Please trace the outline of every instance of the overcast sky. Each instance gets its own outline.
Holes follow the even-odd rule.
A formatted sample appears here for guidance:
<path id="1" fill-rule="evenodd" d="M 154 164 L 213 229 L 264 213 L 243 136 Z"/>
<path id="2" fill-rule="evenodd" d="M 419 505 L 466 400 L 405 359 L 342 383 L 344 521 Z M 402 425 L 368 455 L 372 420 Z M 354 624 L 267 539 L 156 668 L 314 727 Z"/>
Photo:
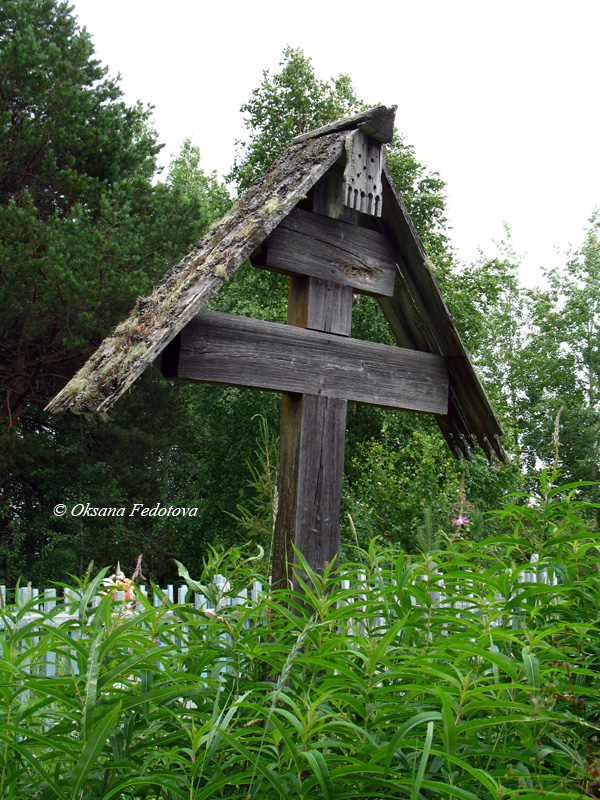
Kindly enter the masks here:
<path id="1" fill-rule="evenodd" d="M 263 70 L 277 71 L 284 46 L 300 47 L 312 59 L 318 78 L 325 79 L 348 72 L 361 99 L 370 104 L 397 104 L 396 125 L 416 151 L 417 157 L 446 181 L 451 237 L 462 261 L 476 260 L 479 248 L 493 256 L 493 241 L 504 238 L 504 222 L 511 226 L 513 246 L 522 255 L 524 280 L 531 285 L 541 282 L 541 267 L 563 264 L 566 248 L 581 243 L 589 216 L 600 203 L 599 66 L 600 0 L 409 0 L 371 2 L 311 0 L 286 4 L 269 0 L 209 0 L 74 0 L 75 14 L 92 35 L 98 56 L 114 74 L 121 73 L 126 100 L 153 103 L 156 129 L 164 146 L 162 161 L 166 163 L 188 135 L 201 149 L 201 167 L 225 174 L 232 164 L 235 139 L 243 136 L 241 106 L 261 80 Z"/>

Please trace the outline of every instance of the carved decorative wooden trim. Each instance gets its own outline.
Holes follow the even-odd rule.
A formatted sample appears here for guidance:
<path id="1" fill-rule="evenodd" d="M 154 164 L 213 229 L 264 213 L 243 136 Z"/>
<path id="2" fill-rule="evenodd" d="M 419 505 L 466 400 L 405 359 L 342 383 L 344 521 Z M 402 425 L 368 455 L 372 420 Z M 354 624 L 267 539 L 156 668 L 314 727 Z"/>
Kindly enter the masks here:
<path id="1" fill-rule="evenodd" d="M 382 199 L 383 191 L 381 173 L 383 165 L 383 154 L 381 144 L 373 139 L 367 136 L 361 130 L 357 130 L 348 135 L 345 146 L 346 150 L 347 161 L 344 173 L 343 190 L 343 201 L 345 205 L 362 213 L 378 217 L 382 216 Z"/>

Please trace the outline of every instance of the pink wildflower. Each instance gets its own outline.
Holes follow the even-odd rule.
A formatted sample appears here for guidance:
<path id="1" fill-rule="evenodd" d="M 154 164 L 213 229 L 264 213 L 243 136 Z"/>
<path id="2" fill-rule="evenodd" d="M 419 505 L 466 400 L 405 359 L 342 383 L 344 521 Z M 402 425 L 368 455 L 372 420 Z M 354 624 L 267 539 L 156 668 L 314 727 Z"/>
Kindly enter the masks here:
<path id="1" fill-rule="evenodd" d="M 469 524 L 469 519 L 465 516 L 464 515 L 460 515 L 456 518 L 452 519 L 452 523 L 457 526 L 465 525 Z"/>

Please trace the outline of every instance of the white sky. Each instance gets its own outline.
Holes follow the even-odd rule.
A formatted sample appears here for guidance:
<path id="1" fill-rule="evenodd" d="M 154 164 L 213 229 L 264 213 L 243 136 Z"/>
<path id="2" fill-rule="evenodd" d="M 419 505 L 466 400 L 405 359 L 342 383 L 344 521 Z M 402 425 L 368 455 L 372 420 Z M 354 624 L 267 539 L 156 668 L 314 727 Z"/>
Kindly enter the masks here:
<path id="1" fill-rule="evenodd" d="M 239 108 L 261 80 L 264 68 L 276 73 L 285 46 L 300 47 L 313 61 L 317 76 L 323 80 L 347 71 L 361 99 L 370 104 L 398 104 L 396 124 L 416 150 L 417 158 L 446 180 L 451 237 L 462 261 L 476 260 L 479 247 L 488 255 L 496 254 L 492 241 L 504 238 L 504 221 L 511 227 L 513 247 L 523 256 L 523 279 L 530 285 L 542 282 L 540 267 L 563 264 L 566 248 L 581 243 L 589 216 L 600 203 L 599 65 L 600 0 L 382 0 L 378 3 L 320 0 L 286 3 L 269 0 L 74 0 L 75 14 L 92 35 L 98 56 L 114 75 L 120 71 L 126 100 L 153 103 L 155 126 L 164 145 L 162 163 L 166 163 L 188 135 L 201 149 L 201 167 L 225 174 L 233 162 L 235 139 L 244 136 Z"/>

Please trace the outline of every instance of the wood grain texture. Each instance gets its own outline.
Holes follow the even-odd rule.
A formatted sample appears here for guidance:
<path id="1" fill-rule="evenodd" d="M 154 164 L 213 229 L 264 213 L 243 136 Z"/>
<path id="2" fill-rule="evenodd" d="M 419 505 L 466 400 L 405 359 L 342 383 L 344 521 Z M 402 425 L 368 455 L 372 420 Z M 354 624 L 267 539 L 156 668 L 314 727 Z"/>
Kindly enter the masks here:
<path id="1" fill-rule="evenodd" d="M 314 213 L 326 216 L 332 219 L 341 220 L 357 227 L 359 218 L 358 211 L 349 209 L 344 203 L 344 193 L 343 189 L 344 175 L 344 167 L 339 163 L 335 163 L 318 181 L 308 194 L 310 208 Z"/>
<path id="2" fill-rule="evenodd" d="M 298 143 L 337 131 L 357 128 L 378 141 L 388 143 L 392 141 L 394 132 L 394 123 L 397 106 L 386 107 L 382 105 L 371 108 L 352 116 L 335 121 L 312 131 L 299 135 L 293 139 L 291 143 Z"/>
<path id="3" fill-rule="evenodd" d="M 291 566 L 294 561 L 293 545 L 295 540 L 298 499 L 298 475 L 300 459 L 300 444 L 302 425 L 302 416 L 303 394 L 283 394 L 280 420 L 279 451 L 277 473 L 277 512 L 274 526 L 271 561 L 271 584 L 274 589 L 287 589 L 291 582 L 292 575 Z"/>
<path id="4" fill-rule="evenodd" d="M 295 546 L 305 557 L 311 567 L 321 574 L 328 563 L 332 563 L 338 556 L 340 541 L 340 520 L 343 477 L 347 402 L 343 399 L 317 396 L 304 394 L 302 402 L 300 448 L 297 483 L 297 500 L 295 526 Z"/>
<path id="5" fill-rule="evenodd" d="M 273 539 L 272 560 L 272 587 L 285 588 L 292 583 L 291 566 L 294 562 L 293 543 L 315 571 L 322 574 L 325 564 L 333 562 L 339 553 L 341 500 L 343 479 L 347 404 L 345 400 L 312 395 L 284 394 L 282 399 L 277 486 L 278 490 L 278 507 Z"/>
<path id="6" fill-rule="evenodd" d="M 352 321 L 352 303 L 353 295 L 352 288 L 335 283 L 314 278 L 291 276 L 289 280 L 287 324 L 319 331 L 346 336 L 350 336 Z"/>
<path id="7" fill-rule="evenodd" d="M 322 574 L 326 564 L 337 558 L 340 544 L 340 522 L 344 461 L 347 400 L 322 396 L 284 393 L 282 399 L 278 472 L 278 510 L 274 528 L 272 554 L 272 584 L 282 588 L 290 586 L 299 591 L 298 573 L 294 574 L 292 566 L 296 559 L 293 549 L 294 544 L 315 571 Z M 353 298 L 353 287 L 310 276 L 293 276 L 289 278 L 287 324 L 293 326 L 349 337 L 351 331 Z M 318 207 L 320 213 L 333 219 L 343 218 L 355 225 L 357 221 L 357 212 L 348 210 L 341 202 L 341 172 L 336 169 L 312 194 L 312 208 Z"/>
<path id="8" fill-rule="evenodd" d="M 266 246 L 252 258 L 252 264 L 288 274 L 312 276 L 350 286 L 356 291 L 375 296 L 393 296 L 396 270 L 395 250 L 388 237 L 384 234 L 304 210 L 295 208 L 268 238 Z"/>
<path id="9" fill-rule="evenodd" d="M 272 584 L 280 589 L 294 584 L 291 566 L 294 562 L 293 543 L 299 549 L 313 569 L 322 574 L 325 565 L 337 558 L 340 542 L 340 520 L 346 426 L 346 400 L 313 395 L 283 393 L 280 428 L 278 475 L 278 509 L 274 530 L 272 554 Z M 350 333 L 353 301 L 351 288 L 308 277 L 289 277 L 288 324 L 303 327 L 310 324 L 346 337 Z"/>
<path id="10" fill-rule="evenodd" d="M 305 393 L 350 400 L 373 405 L 444 415 L 447 411 L 448 378 L 446 361 L 439 356 L 347 338 L 340 336 L 220 313 L 202 311 L 193 319 L 182 333 L 177 374 L 179 378 L 257 388 L 276 391 Z"/>

